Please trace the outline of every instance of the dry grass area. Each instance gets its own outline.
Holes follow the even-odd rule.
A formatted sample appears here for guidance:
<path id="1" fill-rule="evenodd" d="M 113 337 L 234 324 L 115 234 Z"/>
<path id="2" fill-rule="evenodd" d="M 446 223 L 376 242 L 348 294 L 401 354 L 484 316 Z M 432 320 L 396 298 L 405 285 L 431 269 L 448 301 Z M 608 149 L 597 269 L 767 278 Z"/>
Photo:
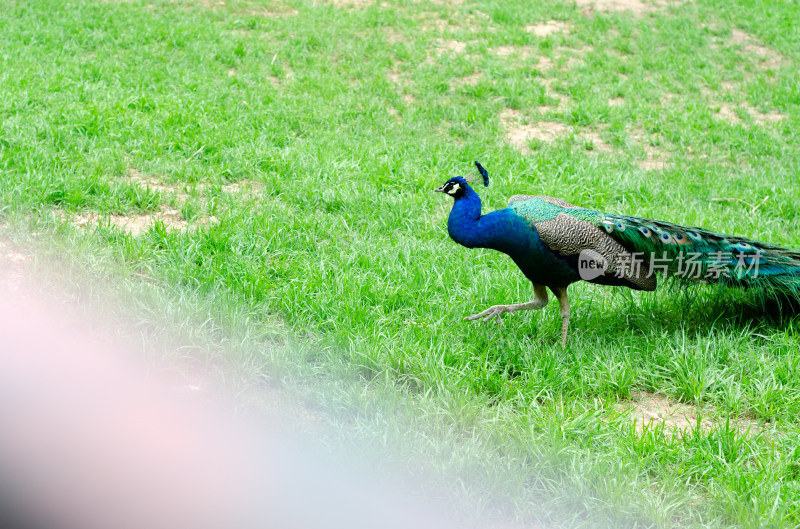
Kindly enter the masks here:
<path id="1" fill-rule="evenodd" d="M 341 8 L 363 8 L 368 6 L 374 3 L 374 0 L 331 0 L 331 3 L 335 6 Z"/>
<path id="2" fill-rule="evenodd" d="M 536 80 L 544 85 L 546 97 L 556 101 L 555 105 L 545 105 L 530 109 L 530 115 L 522 111 L 506 109 L 500 115 L 506 142 L 526 154 L 530 153 L 532 141 L 552 143 L 565 138 L 572 137 L 585 143 L 588 154 L 620 153 L 604 142 L 601 130 L 586 130 L 575 128 L 551 119 L 536 121 L 533 116 L 552 112 L 563 113 L 571 103 L 571 99 L 554 88 L 561 75 L 584 63 L 583 57 L 594 50 L 591 45 L 576 49 L 556 46 L 553 51 L 553 58 L 539 57 L 535 70 L 549 76 Z M 768 127 L 780 122 L 786 118 L 784 114 L 775 110 L 762 110 L 741 99 L 744 88 L 741 81 L 725 81 L 717 92 L 707 88 L 701 89 L 717 119 L 733 125 L 749 128 L 753 126 Z M 740 30 L 733 30 L 729 38 L 728 45 L 741 46 L 743 61 L 752 61 L 755 66 L 762 69 L 774 69 L 785 63 L 785 58 L 759 41 L 756 37 Z M 663 170 L 671 166 L 668 152 L 652 144 L 646 133 L 636 124 L 628 130 L 629 139 L 644 153 L 634 162 L 644 170 Z M 647 3 L 640 1 L 597 1 L 579 0 L 579 5 L 600 10 L 629 10 L 640 16 L 650 10 L 659 9 L 676 2 L 659 1 Z M 524 62 L 534 56 L 535 50 L 532 46 L 509 46 L 492 47 L 491 52 L 503 57 L 510 57 Z M 539 36 L 571 31 L 571 26 L 557 21 L 549 21 L 544 23 L 528 26 L 527 30 Z M 609 107 L 622 107 L 627 103 L 623 97 L 614 97 L 607 100 Z M 667 93 L 661 100 L 661 105 L 669 105 L 682 96 Z M 453 86 L 461 86 L 469 80 L 453 80 Z M 561 65 L 554 70 L 554 61 Z M 739 99 L 735 104 L 730 99 Z"/>
<path id="3" fill-rule="evenodd" d="M 58 212 L 60 219 L 82 229 L 92 229 L 102 226 L 114 227 L 132 235 L 137 236 L 149 230 L 159 221 L 167 231 L 187 230 L 215 224 L 219 222 L 216 216 L 200 215 L 190 221 L 182 217 L 180 206 L 188 201 L 191 195 L 185 186 L 174 184 L 167 184 L 154 177 L 148 177 L 135 169 L 130 169 L 124 180 L 145 190 L 169 197 L 178 207 L 169 207 L 162 205 L 158 211 L 128 215 L 114 214 L 102 214 L 95 212 L 84 212 L 70 215 L 63 211 Z M 248 182 L 234 182 L 221 186 L 222 193 L 237 194 L 250 198 L 258 195 L 262 186 Z M 206 184 L 198 184 L 192 187 L 202 195 L 210 186 Z"/>
<path id="4" fill-rule="evenodd" d="M 636 431 L 640 435 L 646 430 L 663 427 L 665 432 L 672 435 L 682 436 L 685 432 L 699 429 L 706 432 L 718 426 L 722 423 L 721 419 L 703 416 L 703 410 L 698 406 L 680 402 L 671 399 L 664 395 L 645 391 L 632 393 L 628 399 L 617 404 L 615 408 L 619 412 L 628 416 L 635 425 Z M 740 418 L 730 419 L 730 424 L 742 433 L 758 431 L 762 428 L 757 422 Z"/>
<path id="5" fill-rule="evenodd" d="M 568 33 L 572 27 L 572 26 L 563 22 L 552 20 L 545 22 L 526 26 L 525 30 L 539 37 L 544 37 L 556 33 Z"/>
<path id="6" fill-rule="evenodd" d="M 742 48 L 745 53 L 758 59 L 758 66 L 764 69 L 775 69 L 786 63 L 785 58 L 779 53 L 763 44 L 758 38 L 748 33 L 738 29 L 734 29 L 731 33 L 731 43 Z"/>
<path id="7" fill-rule="evenodd" d="M 475 72 L 471 74 L 460 78 L 455 78 L 451 80 L 451 90 L 467 86 L 474 86 L 478 84 L 481 80 L 485 78 L 484 72 Z"/>
<path id="8" fill-rule="evenodd" d="M 524 114 L 518 110 L 506 109 L 501 113 L 500 118 L 505 130 L 505 141 L 525 153 L 529 153 L 530 149 L 529 145 L 532 140 L 551 142 L 570 133 L 569 127 L 562 123 L 550 121 L 545 121 L 534 123 L 529 123 L 525 121 Z"/>
<path id="9" fill-rule="evenodd" d="M 722 84 L 722 94 L 703 87 L 702 92 L 708 101 L 710 106 L 717 109 L 715 114 L 716 118 L 726 122 L 731 125 L 739 125 L 749 129 L 750 125 L 742 119 L 741 115 L 747 115 L 757 126 L 766 127 L 779 122 L 785 119 L 785 115 L 774 110 L 770 110 L 763 112 L 753 106 L 746 101 L 736 104 L 721 100 L 719 96 L 737 97 L 743 90 L 740 84 L 731 82 L 726 82 Z"/>
<path id="10" fill-rule="evenodd" d="M 576 0 L 576 4 L 583 9 L 584 16 L 592 16 L 594 11 L 612 12 L 617 11 L 629 11 L 638 17 L 642 16 L 649 12 L 656 10 L 663 9 L 669 6 L 683 3 L 679 0 Z"/>
<path id="11" fill-rule="evenodd" d="M 563 123 L 555 121 L 536 121 L 528 120 L 522 111 L 507 109 L 500 114 L 500 119 L 504 129 L 506 142 L 524 153 L 531 153 L 530 145 L 532 141 L 538 141 L 552 143 L 572 137 L 584 144 L 588 154 L 592 155 L 620 153 L 605 141 L 602 136 L 602 129 L 598 130 L 573 128 Z M 645 170 L 661 170 L 671 165 L 667 160 L 667 153 L 650 142 L 645 131 L 637 127 L 632 127 L 627 133 L 636 146 L 640 146 L 644 152 L 644 158 L 636 161 L 637 165 Z"/>
<path id="12" fill-rule="evenodd" d="M 18 248 L 8 241 L 0 240 L 0 289 L 13 292 L 19 290 L 24 283 L 26 267 L 31 263 L 31 256 L 25 254 Z"/>
<path id="13" fill-rule="evenodd" d="M 137 236 L 147 231 L 158 222 L 162 223 L 167 231 L 183 230 L 190 227 L 189 222 L 182 218 L 180 210 L 174 209 L 164 209 L 158 212 L 132 215 L 121 215 L 115 214 L 105 215 L 92 212 L 80 213 L 67 217 L 65 213 L 61 212 L 62 220 L 68 221 L 77 228 L 96 228 L 102 226 L 115 227 L 132 235 Z M 218 222 L 214 216 L 199 219 L 190 226 L 206 225 Z"/>
<path id="14" fill-rule="evenodd" d="M 620 402 L 616 407 L 620 413 L 629 414 L 631 421 L 635 423 L 637 433 L 641 434 L 644 430 L 663 425 L 665 431 L 675 434 L 680 435 L 687 430 L 693 430 L 697 428 L 699 423 L 700 428 L 707 431 L 711 429 L 713 425 L 710 419 L 701 416 L 701 410 L 696 406 L 674 401 L 663 395 L 649 392 L 633 392 L 628 400 Z"/>

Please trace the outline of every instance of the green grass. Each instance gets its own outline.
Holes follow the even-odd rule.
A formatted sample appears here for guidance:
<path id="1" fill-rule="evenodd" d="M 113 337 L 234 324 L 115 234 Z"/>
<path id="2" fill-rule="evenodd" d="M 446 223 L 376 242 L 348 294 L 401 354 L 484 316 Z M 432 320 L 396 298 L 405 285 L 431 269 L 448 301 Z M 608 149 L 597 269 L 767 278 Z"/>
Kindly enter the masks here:
<path id="1" fill-rule="evenodd" d="M 93 273 L 144 274 L 165 293 L 155 302 L 194 321 L 209 321 L 210 335 L 243 351 L 226 360 L 253 380 L 281 378 L 306 387 L 315 406 L 346 412 L 330 421 L 352 442 L 388 447 L 399 464 L 466 478 L 457 495 L 485 513 L 566 525 L 597 525 L 791 527 L 800 525 L 800 330 L 795 317 L 771 318 L 747 305 L 749 294 L 673 287 L 647 295 L 585 285 L 572 286 L 571 338 L 565 350 L 559 346 L 560 321 L 554 308 L 506 318 L 504 327 L 463 323 L 462 317 L 493 304 L 529 300 L 533 290 L 503 255 L 458 247 L 445 234 L 449 200 L 430 191 L 451 176 L 471 172 L 474 158 L 489 168 L 493 185 L 482 193 L 485 210 L 499 208 L 515 192 L 558 196 L 581 206 L 690 224 L 796 247 L 800 234 L 797 151 L 800 116 L 800 11 L 793 2 L 687 2 L 642 14 L 597 11 L 587 17 L 571 3 L 465 1 L 459 5 L 405 1 L 338 7 L 328 2 L 186 1 L 4 1 L 0 13 L 0 212 L 7 223 L 50 235 L 63 247 L 91 252 Z M 639 435 L 618 405 L 642 390 L 697 406 L 716 426 L 675 435 L 654 427 Z M 83 231 L 60 219 L 88 213 L 131 216 L 156 213 L 173 208 L 193 229 L 172 231 L 164 222 L 134 237 L 108 223 Z M 521 122 L 554 121 L 568 128 L 556 141 L 531 140 L 522 150 L 506 142 L 502 113 L 517 109 Z M 569 30 L 537 38 L 525 27 L 550 20 L 564 21 Z M 128 176 L 133 172 L 164 186 L 145 188 Z M 650 156 L 667 163 L 652 171 L 638 164 Z M 252 184 L 252 192 L 229 190 L 229 183 Z M 755 211 L 738 201 L 711 201 L 724 196 L 759 205 Z M 479 73 L 470 84 L 455 81 Z"/>

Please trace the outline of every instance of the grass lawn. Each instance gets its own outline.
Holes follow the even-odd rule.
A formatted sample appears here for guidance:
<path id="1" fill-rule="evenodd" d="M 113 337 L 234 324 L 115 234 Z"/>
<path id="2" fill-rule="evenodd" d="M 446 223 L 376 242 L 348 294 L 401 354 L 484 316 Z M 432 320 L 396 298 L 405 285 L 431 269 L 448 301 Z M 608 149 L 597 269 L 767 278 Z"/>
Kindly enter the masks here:
<path id="1" fill-rule="evenodd" d="M 673 285 L 649 294 L 583 284 L 570 287 L 573 310 L 569 343 L 562 349 L 557 308 L 506 316 L 503 327 L 461 320 L 491 305 L 531 300 L 532 288 L 508 258 L 493 251 L 469 251 L 447 238 L 446 222 L 452 200 L 431 191 L 453 175 L 474 173 L 472 160 L 480 160 L 492 176 L 492 186 L 480 190 L 486 212 L 500 207 L 516 193 L 550 195 L 593 209 L 655 218 L 800 247 L 800 10 L 794 1 L 561 1 L 191 0 L 1 0 L 0 5 L 0 219 L 5 239 L 46 252 L 64 252 L 62 276 L 89 274 L 126 285 L 148 309 L 216 338 L 232 356 L 223 360 L 254 391 L 265 382 L 303 387 L 304 406 L 325 412 L 325 420 L 347 443 L 374 446 L 382 459 L 432 475 L 459 505 L 489 519 L 513 518 L 520 526 L 800 527 L 800 319 L 773 317 L 748 305 L 752 293 Z"/>

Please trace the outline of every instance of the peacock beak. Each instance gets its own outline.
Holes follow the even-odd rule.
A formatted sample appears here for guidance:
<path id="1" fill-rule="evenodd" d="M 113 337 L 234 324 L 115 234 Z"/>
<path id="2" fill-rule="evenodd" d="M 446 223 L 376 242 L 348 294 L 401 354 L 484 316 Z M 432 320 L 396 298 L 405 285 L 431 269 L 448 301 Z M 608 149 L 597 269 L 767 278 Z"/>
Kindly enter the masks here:
<path id="1" fill-rule="evenodd" d="M 436 192 L 444 192 L 445 190 L 445 185 L 443 185 L 439 187 L 433 190 Z"/>

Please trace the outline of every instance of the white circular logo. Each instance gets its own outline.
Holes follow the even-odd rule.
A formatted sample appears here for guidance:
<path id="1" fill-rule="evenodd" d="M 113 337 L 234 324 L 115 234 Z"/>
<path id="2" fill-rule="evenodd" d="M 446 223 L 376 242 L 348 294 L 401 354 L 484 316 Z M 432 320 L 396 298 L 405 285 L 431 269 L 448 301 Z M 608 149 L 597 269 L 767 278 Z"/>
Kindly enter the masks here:
<path id="1" fill-rule="evenodd" d="M 598 277 L 604 274 L 608 265 L 608 261 L 598 252 L 592 249 L 586 249 L 581 251 L 578 257 L 578 272 L 581 279 L 589 281 Z"/>

